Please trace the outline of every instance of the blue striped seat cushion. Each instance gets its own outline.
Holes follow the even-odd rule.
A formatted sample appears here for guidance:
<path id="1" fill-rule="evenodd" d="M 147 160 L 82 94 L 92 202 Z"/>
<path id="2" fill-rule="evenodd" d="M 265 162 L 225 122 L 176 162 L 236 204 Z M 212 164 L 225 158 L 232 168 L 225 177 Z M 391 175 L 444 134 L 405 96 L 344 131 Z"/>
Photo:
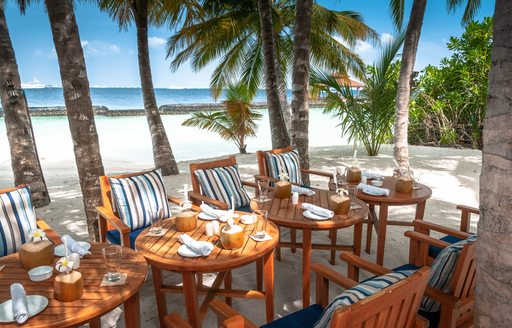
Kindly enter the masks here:
<path id="1" fill-rule="evenodd" d="M 247 193 L 243 187 L 237 165 L 236 164 L 231 166 L 200 170 L 194 171 L 200 185 L 202 194 L 225 203 L 231 208 L 231 196 L 234 196 L 235 208 L 245 207 L 250 205 L 250 199 Z"/>
<path id="2" fill-rule="evenodd" d="M 288 174 L 290 183 L 291 182 L 299 185 L 303 185 L 300 164 L 299 156 L 297 150 L 292 150 L 294 151 L 284 153 L 274 154 L 270 152 L 266 152 L 265 154 L 269 176 L 273 178 L 279 179 L 282 170 Z"/>
<path id="3" fill-rule="evenodd" d="M 33 229 L 37 229 L 35 215 L 31 201 L 31 194 L 29 186 L 25 186 L 5 193 L 0 194 L 0 257 L 2 257 L 17 252 L 22 244 L 29 241 L 28 233 Z"/>
<path id="4" fill-rule="evenodd" d="M 352 288 L 345 291 L 331 301 L 329 305 L 324 310 L 322 316 L 319 321 L 315 324 L 314 328 L 325 328 L 329 327 L 332 316 L 338 308 L 351 305 L 376 293 L 406 278 L 415 272 L 414 270 L 403 270 L 389 273 L 381 276 L 378 276 L 357 285 Z"/>
<path id="5" fill-rule="evenodd" d="M 159 215 L 161 219 L 171 217 L 170 208 L 167 199 L 162 177 L 160 170 L 153 170 L 139 175 L 123 178 L 109 178 L 109 180 L 117 213 L 122 220 L 130 227 L 132 231 L 149 226 L 152 223 L 148 209 L 159 210 Z"/>
<path id="6" fill-rule="evenodd" d="M 442 250 L 442 248 L 431 245 L 430 244 L 428 255 L 431 257 L 436 258 Z M 455 236 L 447 235 L 439 239 L 448 243 L 453 244 L 462 240 L 464 239 L 456 237 Z"/>
<path id="7" fill-rule="evenodd" d="M 440 252 L 432 264 L 429 277 L 428 284 L 430 287 L 449 293 L 451 290 L 451 285 L 453 277 L 460 254 L 464 246 L 469 243 L 476 241 L 476 235 L 472 235 L 467 238 L 456 243 L 449 245 Z M 427 297 L 423 298 L 420 306 L 420 310 L 426 312 L 436 312 L 440 310 L 440 304 L 434 300 Z"/>

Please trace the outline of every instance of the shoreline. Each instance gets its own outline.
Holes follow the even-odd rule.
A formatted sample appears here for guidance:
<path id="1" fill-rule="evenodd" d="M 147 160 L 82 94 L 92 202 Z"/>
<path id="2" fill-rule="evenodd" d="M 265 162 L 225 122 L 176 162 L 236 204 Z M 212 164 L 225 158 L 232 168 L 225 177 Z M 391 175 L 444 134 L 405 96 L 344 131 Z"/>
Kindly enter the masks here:
<path id="1" fill-rule="evenodd" d="M 223 102 L 218 102 L 216 103 L 191 103 L 167 104 L 159 106 L 159 112 L 163 115 L 179 115 L 205 111 L 217 111 L 225 109 Z M 145 116 L 145 109 L 110 109 L 106 106 L 99 106 L 93 105 L 93 110 L 95 115 L 100 115 L 112 117 L 135 116 Z M 29 107 L 29 110 L 32 117 L 41 117 L 66 116 L 66 106 L 45 106 L 43 107 Z M 325 105 L 325 101 L 319 100 L 314 101 L 310 101 L 310 108 L 323 108 Z M 267 102 L 256 102 L 250 105 L 252 109 L 267 109 Z M 0 117 L 4 117 L 3 109 L 0 108 Z"/>

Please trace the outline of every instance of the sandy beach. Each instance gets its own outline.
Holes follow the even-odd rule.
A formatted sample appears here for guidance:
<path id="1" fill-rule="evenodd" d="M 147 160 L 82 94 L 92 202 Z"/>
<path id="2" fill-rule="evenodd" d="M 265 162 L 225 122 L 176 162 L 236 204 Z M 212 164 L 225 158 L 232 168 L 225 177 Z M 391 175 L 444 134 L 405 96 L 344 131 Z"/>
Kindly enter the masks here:
<path id="1" fill-rule="evenodd" d="M 433 189 L 433 196 L 427 203 L 425 219 L 454 228 L 458 228 L 459 214 L 455 207 L 458 203 L 478 207 L 479 176 L 481 167 L 481 152 L 477 150 L 463 149 L 416 147 L 410 147 L 412 167 L 422 172 L 421 182 Z M 38 215 L 44 218 L 58 233 L 69 233 L 80 239 L 87 239 L 81 196 L 75 164 L 70 158 L 57 161 L 43 161 L 43 167 L 52 201 L 50 205 L 36 210 Z M 288 250 L 283 250 L 282 262 L 276 262 L 275 299 L 276 316 L 280 317 L 301 308 L 301 289 L 299 280 L 301 272 L 301 250 L 293 254 Z M 349 162 L 353 151 L 351 146 L 311 147 L 311 167 L 315 169 L 333 171 L 340 161 Z M 385 257 L 385 266 L 393 267 L 406 262 L 408 254 L 408 241 L 403 235 L 407 227 L 388 227 Z M 387 175 L 392 174 L 392 145 L 384 145 L 380 155 L 376 157 L 364 156 L 364 149 L 359 149 L 359 160 L 363 169 Z M 155 299 L 151 279 L 148 279 L 141 292 L 142 327 L 158 327 L 158 322 Z M 104 162 L 107 175 L 143 170 L 151 166 L 150 159 L 142 161 L 132 156 L 132 160 L 115 160 L 111 157 L 107 157 Z M 257 300 L 235 300 L 233 302 L 235 308 L 258 324 L 264 324 L 264 303 Z M 167 192 L 172 195 L 180 195 L 184 184 L 190 181 L 188 169 L 189 161 L 181 161 L 179 165 L 181 173 L 177 176 L 165 177 Z M 257 171 L 256 157 L 254 153 L 243 155 L 236 155 L 243 179 L 252 181 Z M 250 265 L 234 271 L 234 287 L 255 286 L 255 265 Z M 414 214 L 414 206 L 390 208 L 390 218 L 401 220 L 411 220 Z M 185 316 L 184 302 L 182 295 L 167 295 L 169 312 L 176 312 Z M 12 173 L 6 159 L 2 158 L 0 168 L 0 187 L 12 186 Z M 313 251 L 313 261 L 328 264 L 329 252 L 323 251 Z M 352 228 L 338 232 L 338 241 L 352 239 Z M 216 318 L 210 313 L 204 322 L 203 327 L 216 327 Z M 165 280 L 170 283 L 179 283 L 179 274 L 167 273 Z M 372 254 L 362 253 L 368 260 L 375 261 L 376 238 L 373 238 Z M 326 242 L 327 237 L 326 233 L 313 233 L 313 240 Z M 346 267 L 338 261 L 334 269 L 340 272 L 346 273 Z M 326 180 L 313 180 L 313 186 L 326 187 Z M 117 327 L 124 327 L 122 315 Z M 288 231 L 283 230 L 284 238 L 288 238 Z M 363 235 L 363 245 L 365 240 L 366 226 Z M 334 293 L 340 290 L 331 287 Z M 477 225 L 473 221 L 472 230 Z"/>

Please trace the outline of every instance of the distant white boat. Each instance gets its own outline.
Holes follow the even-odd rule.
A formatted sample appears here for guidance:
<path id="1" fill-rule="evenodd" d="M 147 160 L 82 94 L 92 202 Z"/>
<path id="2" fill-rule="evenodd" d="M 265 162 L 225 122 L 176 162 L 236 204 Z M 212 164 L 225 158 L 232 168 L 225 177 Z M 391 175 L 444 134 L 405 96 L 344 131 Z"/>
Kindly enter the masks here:
<path id="1" fill-rule="evenodd" d="M 34 76 L 34 80 L 30 82 L 24 83 L 23 81 L 21 84 L 22 89 L 41 89 L 46 87 L 46 85 L 42 83 L 36 78 Z"/>

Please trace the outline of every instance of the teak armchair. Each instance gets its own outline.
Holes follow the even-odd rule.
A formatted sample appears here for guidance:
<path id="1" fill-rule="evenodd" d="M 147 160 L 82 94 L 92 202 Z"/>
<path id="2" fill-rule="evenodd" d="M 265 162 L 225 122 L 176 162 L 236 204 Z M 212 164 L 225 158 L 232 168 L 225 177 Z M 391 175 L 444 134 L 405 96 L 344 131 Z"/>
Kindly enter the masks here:
<path id="1" fill-rule="evenodd" d="M 427 327 L 427 321 L 416 314 L 427 282 L 428 276 L 428 268 L 422 268 L 409 277 L 396 283 L 389 287 L 350 306 L 341 307 L 335 311 L 332 317 L 330 327 L 342 328 L 349 327 Z M 328 304 L 329 283 L 332 282 L 346 289 L 352 288 L 358 283 L 320 264 L 313 264 L 312 268 L 316 275 L 316 304 L 281 318 L 264 326 L 267 327 L 310 327 L 318 319 L 321 312 Z M 210 309 L 218 315 L 220 327 L 233 328 L 256 328 L 256 325 L 238 313 L 225 303 L 219 300 L 215 300 L 210 303 Z M 188 323 L 175 321 L 171 323 L 169 319 L 169 328 L 189 328 Z M 173 318 L 177 318 L 177 314 L 173 314 Z M 312 317 L 313 312 L 317 315 Z"/>
<path id="2" fill-rule="evenodd" d="M 207 162 L 195 163 L 191 163 L 189 167 L 191 177 L 192 185 L 192 191 L 189 191 L 189 198 L 195 205 L 199 206 L 203 202 L 207 204 L 212 205 L 220 209 L 225 210 L 229 208 L 228 204 L 219 200 L 211 198 L 207 196 L 202 194 L 199 181 L 195 174 L 195 170 L 200 170 L 211 169 L 221 167 L 228 167 L 237 164 L 235 155 L 230 157 L 223 159 Z M 242 185 L 250 187 L 257 189 L 257 184 L 252 182 L 242 180 Z M 250 208 L 244 208 L 237 208 L 236 210 L 250 212 Z"/>
<path id="3" fill-rule="evenodd" d="M 430 327 L 435 327 L 435 323 L 439 320 L 439 327 L 468 327 L 472 325 L 473 319 L 473 312 L 476 262 L 476 243 L 467 243 L 462 249 L 456 265 L 451 284 L 450 292 L 446 292 L 427 286 L 425 296 L 435 300 L 441 304 L 441 312 L 429 313 L 419 313 L 431 321 Z M 392 270 L 407 269 L 413 269 L 431 264 L 428 254 L 429 246 L 435 246 L 443 249 L 451 244 L 429 236 L 428 232 L 435 231 L 452 235 L 456 235 L 466 238 L 469 234 L 424 221 L 416 220 L 413 222 L 415 230 L 403 233 L 410 239 L 410 246 L 409 263 Z M 342 253 L 340 257 L 348 264 L 348 275 L 352 278 L 357 278 L 359 269 L 378 275 L 389 273 L 391 270 L 349 253 Z"/>
<path id="4" fill-rule="evenodd" d="M 40 218 L 36 218 L 36 223 L 37 227 L 45 232 L 48 239 L 48 240 L 52 242 L 53 244 L 58 245 L 62 243 L 60 236 L 42 219 Z M 21 186 L 10 188 L 2 189 L 0 190 L 0 194 L 6 193 L 26 186 L 28 185 L 19 185 Z"/>
<path id="5" fill-rule="evenodd" d="M 130 227 L 124 222 L 119 217 L 112 204 L 112 200 L 111 189 L 109 180 L 109 176 L 101 176 L 99 177 L 102 200 L 102 205 L 95 208 L 98 214 L 98 221 L 100 242 L 107 242 L 107 232 L 114 230 L 119 234 L 120 245 L 134 248 L 134 243 L 137 236 L 144 229 L 140 229 L 133 231 L 131 231 Z M 146 172 L 138 172 L 134 173 L 114 176 L 111 178 L 124 178 L 139 175 Z M 180 204 L 182 200 L 178 198 L 167 196 L 168 200 L 173 203 Z M 198 210 L 195 206 L 194 210 Z"/>

